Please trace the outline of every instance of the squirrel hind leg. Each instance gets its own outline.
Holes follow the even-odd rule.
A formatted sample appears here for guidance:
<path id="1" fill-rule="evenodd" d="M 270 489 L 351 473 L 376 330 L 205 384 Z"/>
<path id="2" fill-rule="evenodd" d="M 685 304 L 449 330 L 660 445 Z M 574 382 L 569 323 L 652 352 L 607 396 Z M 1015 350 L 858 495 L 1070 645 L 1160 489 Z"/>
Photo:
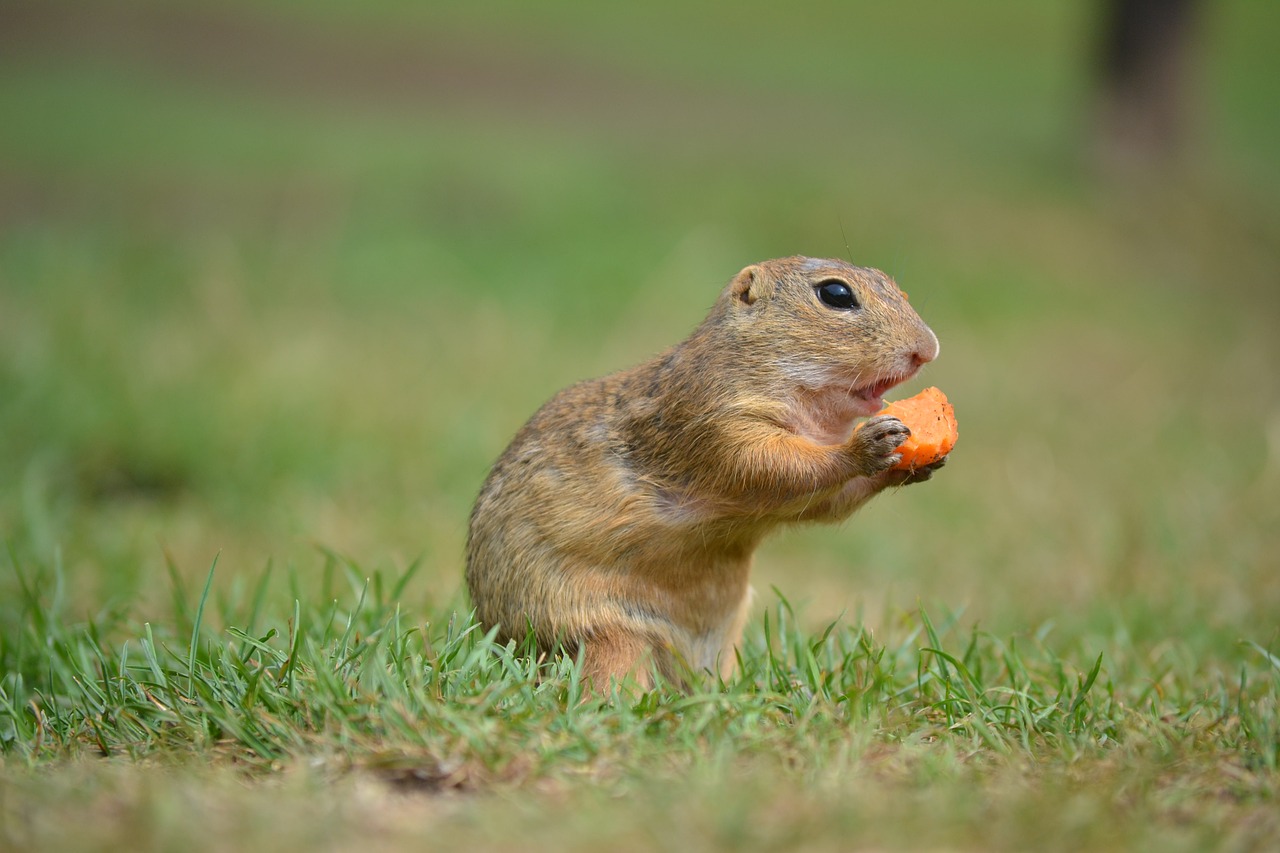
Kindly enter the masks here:
<path id="1" fill-rule="evenodd" d="M 655 671 L 667 680 L 683 683 L 672 655 L 668 648 L 651 637 L 631 629 L 616 627 L 598 628 L 582 641 L 583 674 L 597 694 L 605 694 L 611 691 L 612 682 L 629 678 L 642 690 L 653 689 Z"/>

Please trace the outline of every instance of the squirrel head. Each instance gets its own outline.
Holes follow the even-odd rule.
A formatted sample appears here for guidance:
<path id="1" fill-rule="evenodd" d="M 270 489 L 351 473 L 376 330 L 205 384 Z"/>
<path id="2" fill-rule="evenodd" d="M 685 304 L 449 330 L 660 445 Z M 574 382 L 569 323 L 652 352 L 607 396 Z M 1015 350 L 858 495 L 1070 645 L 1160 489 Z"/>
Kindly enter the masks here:
<path id="1" fill-rule="evenodd" d="M 791 257 L 754 264 L 740 271 L 723 291 L 714 312 L 732 331 L 737 350 L 750 367 L 803 392 L 838 396 L 861 415 L 871 415 L 883 407 L 882 395 L 890 388 L 912 377 L 922 365 L 936 358 L 940 349 L 937 337 L 910 306 L 906 296 L 890 278 L 879 270 L 855 266 L 838 260 Z"/>

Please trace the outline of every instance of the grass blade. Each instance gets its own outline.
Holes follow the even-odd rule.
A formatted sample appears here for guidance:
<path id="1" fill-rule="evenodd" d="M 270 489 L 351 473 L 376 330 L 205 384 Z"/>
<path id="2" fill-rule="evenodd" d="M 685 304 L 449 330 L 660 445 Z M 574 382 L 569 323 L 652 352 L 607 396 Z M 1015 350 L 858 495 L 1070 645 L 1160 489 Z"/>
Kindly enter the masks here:
<path id="1" fill-rule="evenodd" d="M 188 692 L 190 696 L 194 694 L 195 669 L 199 638 L 206 603 L 209 596 L 219 555 L 215 555 L 207 576 L 205 585 L 196 610 L 188 652 Z"/>

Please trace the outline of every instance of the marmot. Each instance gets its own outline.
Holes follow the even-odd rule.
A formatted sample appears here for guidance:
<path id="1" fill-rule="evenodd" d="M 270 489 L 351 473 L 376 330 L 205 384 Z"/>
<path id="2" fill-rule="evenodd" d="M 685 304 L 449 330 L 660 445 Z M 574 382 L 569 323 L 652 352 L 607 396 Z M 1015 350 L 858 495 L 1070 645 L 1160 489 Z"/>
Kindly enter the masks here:
<path id="1" fill-rule="evenodd" d="M 877 416 L 885 394 L 939 354 L 938 340 L 887 274 L 835 260 L 790 257 L 747 266 L 728 283 L 706 318 L 688 338 L 647 363 L 608 376 L 578 383 L 558 393 L 525 424 L 489 472 L 470 517 L 466 578 L 478 618 L 486 628 L 498 625 L 500 639 L 523 639 L 531 627 L 541 649 L 583 654 L 585 674 L 599 690 L 608 690 L 610 678 L 631 675 L 647 686 L 653 669 L 678 682 L 689 668 L 731 674 L 753 593 L 748 580 L 753 550 L 780 523 L 841 521 L 885 487 L 926 480 L 945 459 L 915 472 L 892 469 L 909 429 L 893 416 Z"/>

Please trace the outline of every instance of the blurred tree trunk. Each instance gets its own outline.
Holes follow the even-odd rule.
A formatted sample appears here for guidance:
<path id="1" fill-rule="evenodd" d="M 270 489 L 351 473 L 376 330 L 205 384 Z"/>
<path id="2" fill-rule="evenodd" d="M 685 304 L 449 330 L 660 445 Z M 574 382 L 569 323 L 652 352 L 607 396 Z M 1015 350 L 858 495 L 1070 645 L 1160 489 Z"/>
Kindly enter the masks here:
<path id="1" fill-rule="evenodd" d="M 1163 161 L 1174 157 L 1186 143 L 1192 120 L 1189 85 L 1200 21 L 1203 17 L 1204 0 L 1102 0 L 1097 58 L 1100 84 L 1096 144 L 1099 154 L 1107 164 L 1126 166 Z"/>

